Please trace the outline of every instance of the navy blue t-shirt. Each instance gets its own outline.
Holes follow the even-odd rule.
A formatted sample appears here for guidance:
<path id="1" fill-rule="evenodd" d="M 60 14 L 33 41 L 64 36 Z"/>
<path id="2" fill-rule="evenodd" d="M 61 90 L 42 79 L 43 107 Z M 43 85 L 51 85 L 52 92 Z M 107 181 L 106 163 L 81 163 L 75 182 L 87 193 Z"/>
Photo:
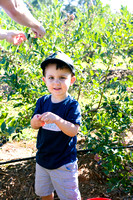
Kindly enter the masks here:
<path id="1" fill-rule="evenodd" d="M 72 137 L 68 136 L 59 129 L 57 125 L 53 123 L 54 124 L 46 124 L 42 127 L 39 128 L 37 139 L 37 148 L 38 150 L 36 156 L 36 162 L 43 167 L 49 169 L 55 169 L 60 167 L 65 164 L 75 161 L 77 156 L 76 146 L 77 142 L 77 136 Z M 51 112 L 70 122 L 74 124 L 79 124 L 80 126 L 81 117 L 81 113 L 79 103 L 70 96 L 69 96 L 64 100 L 62 102 L 56 103 L 52 103 L 51 99 L 51 95 L 47 95 L 42 97 L 38 99 L 33 117 L 36 114 L 42 114 L 45 112 Z"/>

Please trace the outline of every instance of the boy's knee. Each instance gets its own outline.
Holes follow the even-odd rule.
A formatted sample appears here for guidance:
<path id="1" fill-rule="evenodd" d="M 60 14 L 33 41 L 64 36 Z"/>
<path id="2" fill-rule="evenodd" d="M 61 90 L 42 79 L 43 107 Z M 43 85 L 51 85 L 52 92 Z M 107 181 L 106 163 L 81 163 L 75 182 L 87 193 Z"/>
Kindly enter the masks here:
<path id="1" fill-rule="evenodd" d="M 53 200 L 54 198 L 54 194 L 53 193 L 51 194 L 50 195 L 41 197 L 42 199 L 43 200 Z"/>

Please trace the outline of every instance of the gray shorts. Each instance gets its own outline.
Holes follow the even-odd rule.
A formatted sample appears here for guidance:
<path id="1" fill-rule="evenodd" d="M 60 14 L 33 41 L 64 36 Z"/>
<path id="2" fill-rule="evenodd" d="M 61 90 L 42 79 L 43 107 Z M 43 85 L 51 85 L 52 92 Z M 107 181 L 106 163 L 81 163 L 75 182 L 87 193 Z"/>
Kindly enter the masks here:
<path id="1" fill-rule="evenodd" d="M 36 163 L 35 183 L 35 191 L 37 195 L 41 197 L 50 195 L 55 189 L 60 200 L 81 200 L 81 198 L 78 186 L 78 170 L 77 161 L 75 161 L 75 162 L 64 165 L 59 168 L 53 170 L 49 170 L 40 166 L 40 165 Z"/>

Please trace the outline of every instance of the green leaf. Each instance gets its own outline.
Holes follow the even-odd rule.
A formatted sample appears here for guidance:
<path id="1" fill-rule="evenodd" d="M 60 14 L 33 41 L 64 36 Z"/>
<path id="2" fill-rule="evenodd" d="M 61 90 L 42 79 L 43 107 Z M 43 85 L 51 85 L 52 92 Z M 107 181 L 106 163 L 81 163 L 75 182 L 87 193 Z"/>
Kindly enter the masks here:
<path id="1" fill-rule="evenodd" d="M 4 121 L 1 126 L 2 133 L 3 132 L 4 132 L 6 128 L 6 123 Z"/>
<path id="2" fill-rule="evenodd" d="M 0 116 L 0 119 L 5 119 L 7 117 L 8 113 L 4 112 L 2 112 Z"/>
<path id="3" fill-rule="evenodd" d="M 0 62 L 0 64 L 4 64 L 6 61 L 5 57 L 4 56 Z"/>
<path id="4" fill-rule="evenodd" d="M 9 134 L 10 136 L 13 132 L 14 134 L 15 128 L 15 127 L 9 127 L 7 130 L 7 131 Z"/>
<path id="5" fill-rule="evenodd" d="M 129 101 L 129 98 L 127 97 L 125 97 L 124 101 L 127 102 Z"/>

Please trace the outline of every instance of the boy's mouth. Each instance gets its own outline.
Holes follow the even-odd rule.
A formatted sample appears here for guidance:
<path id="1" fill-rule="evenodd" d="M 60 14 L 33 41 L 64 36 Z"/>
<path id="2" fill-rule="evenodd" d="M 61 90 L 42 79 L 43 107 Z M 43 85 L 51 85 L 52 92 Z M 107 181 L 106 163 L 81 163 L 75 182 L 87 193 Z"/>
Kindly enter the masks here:
<path id="1" fill-rule="evenodd" d="M 54 90 L 58 91 L 62 89 L 60 88 L 54 88 Z"/>

